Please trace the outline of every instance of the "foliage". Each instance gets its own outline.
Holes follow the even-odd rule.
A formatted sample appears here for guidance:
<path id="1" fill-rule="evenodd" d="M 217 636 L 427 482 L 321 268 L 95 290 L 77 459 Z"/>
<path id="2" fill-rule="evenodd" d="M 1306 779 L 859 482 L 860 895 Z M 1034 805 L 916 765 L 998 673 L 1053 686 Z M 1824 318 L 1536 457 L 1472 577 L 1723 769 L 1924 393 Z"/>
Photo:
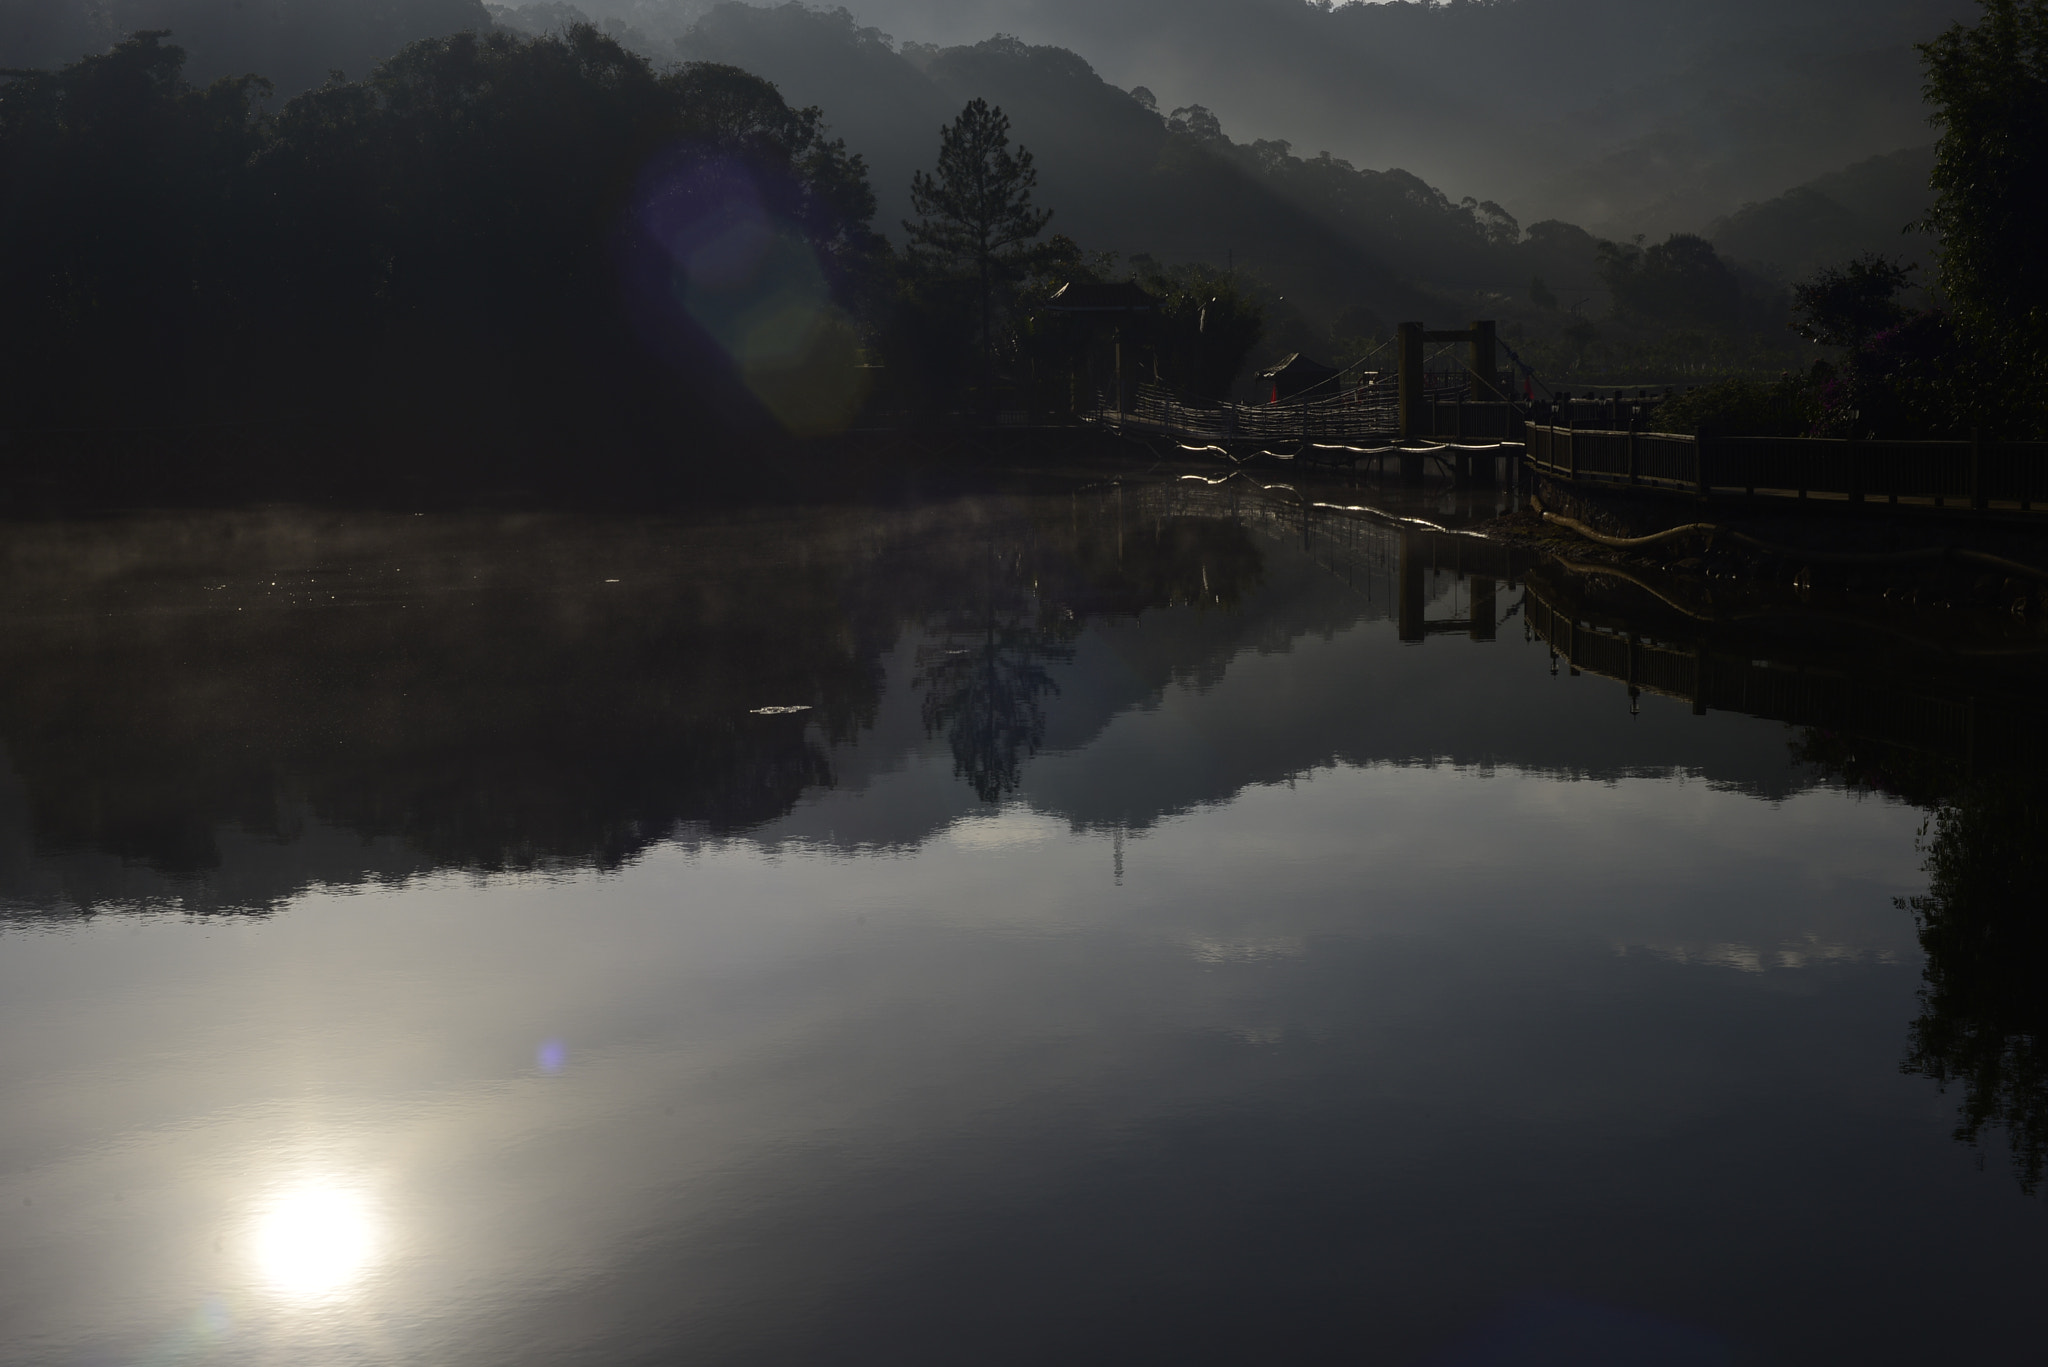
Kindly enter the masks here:
<path id="1" fill-rule="evenodd" d="M 1788 375 L 1771 382 L 1740 378 L 1729 379 L 1685 392 L 1658 405 L 1654 420 L 1658 430 L 1693 434 L 1705 428 L 1719 435 L 1806 436 L 1815 422 L 1813 391 L 1805 377 Z"/>
<path id="2" fill-rule="evenodd" d="M 1823 360 L 1812 367 L 1817 409 L 1815 435 L 1904 439 L 1918 436 L 1955 437 L 1966 431 L 1965 406 L 1958 399 L 1959 343 L 1947 315 L 1932 310 L 1907 314 L 1897 325 L 1872 333 L 1835 365 Z"/>
<path id="3" fill-rule="evenodd" d="M 1874 335 L 1904 323 L 1907 313 L 1896 297 L 1908 286 L 1913 268 L 1873 253 L 1864 253 L 1841 267 L 1824 267 L 1810 279 L 1794 287 L 1794 330 L 1807 339 L 1830 347 L 1861 347 Z"/>
<path id="4" fill-rule="evenodd" d="M 879 288 L 881 243 L 867 225 L 874 206 L 862 162 L 828 137 L 817 109 L 791 110 L 770 85 L 738 69 L 697 63 L 663 74 L 594 29 L 580 26 L 553 38 L 463 34 L 413 44 L 356 85 L 335 81 L 265 115 L 254 77 L 194 89 L 181 78 L 182 52 L 147 33 L 56 72 L 19 75 L 0 90 L 0 285 L 12 308 L 0 355 L 13 414 L 30 425 L 105 422 L 180 424 L 271 416 L 335 422 L 428 419 L 471 436 L 666 427 L 684 413 L 745 424 L 801 425 L 789 395 L 850 373 L 850 309 Z M 764 334 L 761 321 L 777 309 L 784 333 Z"/>
<path id="5" fill-rule="evenodd" d="M 1968 369 L 1951 317 L 1938 309 L 1909 310 L 1899 298 L 1909 287 L 1914 267 L 1867 252 L 1838 267 L 1826 267 L 1794 288 L 1793 330 L 1811 342 L 1833 349 L 1837 356 L 1813 362 L 1808 376 L 1812 436 L 1896 438 L 1955 436 L 1968 425 L 1960 385 Z"/>
<path id="6" fill-rule="evenodd" d="M 1928 892 L 1909 901 L 1927 957 L 1921 1014 L 1914 1024 L 1906 1069 L 1964 1091 L 1957 1137 L 1973 1144 L 1991 1127 L 2006 1132 L 2020 1182 L 2029 1191 L 2036 1189 L 2048 1164 L 2048 992 L 2042 986 L 2048 952 L 2048 807 L 2037 787 L 2012 779 L 1969 787 L 1935 813 L 1933 838 L 1925 845 Z"/>
<path id="7" fill-rule="evenodd" d="M 20 74 L 0 89 L 0 297 L 7 301 L 7 326 L 0 333 L 0 372 L 16 419 L 54 410 L 81 413 L 109 400 L 133 418 L 208 380 L 200 362 L 206 348 L 237 337 L 262 291 L 241 275 L 249 224 L 264 202 L 248 171 L 266 133 L 255 104 L 267 88 L 248 76 L 195 90 L 180 79 L 182 50 L 162 43 L 162 32 L 144 32 L 103 55 L 87 58 L 58 72 Z"/>
<path id="8" fill-rule="evenodd" d="M 2048 402 L 2042 381 L 2048 362 L 2048 254 L 2041 250 L 2042 224 L 2048 221 L 2048 0 L 1982 0 L 1983 15 L 1976 27 L 1955 26 L 1922 49 L 1926 73 L 1925 92 L 1941 134 L 1932 181 L 1938 195 L 1928 223 L 1941 237 L 1939 277 L 1963 348 L 1960 401 L 1986 412 L 2009 412 L 2011 423 L 2038 432 L 2048 426 Z"/>
<path id="9" fill-rule="evenodd" d="M 1704 238 L 1691 234 L 1673 234 L 1666 242 L 1646 248 L 1603 241 L 1598 250 L 1600 275 L 1612 294 L 1616 313 L 1633 322 L 1650 322 L 1668 328 L 1724 328 L 1736 323 L 1742 294 L 1734 273 Z"/>

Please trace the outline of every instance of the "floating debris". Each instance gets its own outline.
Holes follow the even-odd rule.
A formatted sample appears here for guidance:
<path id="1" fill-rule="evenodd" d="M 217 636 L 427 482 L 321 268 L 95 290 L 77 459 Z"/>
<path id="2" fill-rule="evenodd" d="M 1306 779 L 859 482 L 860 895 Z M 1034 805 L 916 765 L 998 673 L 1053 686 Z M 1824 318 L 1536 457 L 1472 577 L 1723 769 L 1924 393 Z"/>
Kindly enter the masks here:
<path id="1" fill-rule="evenodd" d="M 779 705 L 750 709 L 750 714 L 767 716 L 793 714 L 812 710 L 811 705 Z"/>

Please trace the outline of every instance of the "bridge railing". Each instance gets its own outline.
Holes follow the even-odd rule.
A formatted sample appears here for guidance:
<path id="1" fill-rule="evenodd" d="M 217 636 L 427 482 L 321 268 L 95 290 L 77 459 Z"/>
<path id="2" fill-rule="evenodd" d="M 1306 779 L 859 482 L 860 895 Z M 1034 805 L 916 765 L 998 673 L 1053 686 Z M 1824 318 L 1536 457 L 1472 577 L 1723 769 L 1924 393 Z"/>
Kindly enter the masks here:
<path id="1" fill-rule="evenodd" d="M 1219 403 L 1191 405 L 1161 388 L 1142 386 L 1118 413 L 1107 395 L 1095 411 L 1098 418 L 1191 441 L 1209 443 L 1321 443 L 1335 445 L 1380 446 L 1399 441 L 1401 428 L 1397 383 L 1391 378 L 1323 397 L 1272 404 Z M 1447 441 L 1512 442 L 1521 440 L 1525 419 L 1524 405 L 1500 401 L 1473 401 L 1447 388 L 1442 396 L 1424 398 L 1415 437 Z"/>
<path id="2" fill-rule="evenodd" d="M 1330 443 L 1385 442 L 1398 432 L 1398 415 L 1391 383 L 1360 387 L 1325 398 L 1266 405 L 1235 403 L 1190 404 L 1161 388 L 1142 386 L 1119 413 L 1109 402 L 1098 406 L 1096 417 L 1190 441 L 1209 443 Z"/>
<path id="3" fill-rule="evenodd" d="M 1577 429 L 1531 423 L 1526 426 L 1527 463 L 1542 475 L 1576 484 L 1613 485 L 1682 491 L 1705 497 L 1736 495 L 1932 506 L 1947 509 L 2038 511 L 2048 507 L 2048 442 L 2002 442 L 1955 440 L 1864 441 L 1820 438 L 1734 437 Z"/>

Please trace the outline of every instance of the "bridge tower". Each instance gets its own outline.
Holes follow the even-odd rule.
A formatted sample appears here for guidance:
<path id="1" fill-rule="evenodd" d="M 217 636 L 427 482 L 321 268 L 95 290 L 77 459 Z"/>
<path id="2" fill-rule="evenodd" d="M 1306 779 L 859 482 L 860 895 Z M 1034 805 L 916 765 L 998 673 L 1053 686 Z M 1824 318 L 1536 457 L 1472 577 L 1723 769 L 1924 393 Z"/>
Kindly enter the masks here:
<path id="1" fill-rule="evenodd" d="M 1433 435 L 1425 386 L 1426 344 L 1465 342 L 1469 348 L 1467 363 L 1471 398 L 1477 401 L 1503 401 L 1511 397 L 1500 390 L 1497 367 L 1496 321 L 1476 320 L 1465 329 L 1428 331 L 1421 322 L 1403 322 L 1397 328 L 1399 430 L 1403 442 Z M 1422 456 L 1405 454 L 1400 458 L 1403 481 L 1419 481 L 1422 473 Z"/>

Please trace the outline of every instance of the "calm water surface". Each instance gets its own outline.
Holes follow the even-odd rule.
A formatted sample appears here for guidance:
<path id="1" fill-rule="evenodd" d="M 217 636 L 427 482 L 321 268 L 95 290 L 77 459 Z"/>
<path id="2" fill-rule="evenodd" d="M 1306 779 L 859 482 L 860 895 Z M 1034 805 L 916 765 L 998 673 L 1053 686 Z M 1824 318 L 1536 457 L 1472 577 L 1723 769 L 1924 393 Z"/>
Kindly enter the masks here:
<path id="1" fill-rule="evenodd" d="M 1586 616 L 1542 570 L 1483 580 L 1454 543 L 1190 484 L 670 521 L 219 515 L 13 529 L 0 602 L 0 1356 L 10 1363 L 1894 1363 L 2035 1361 L 2048 1230 L 2010 1121 L 2041 1074 L 2009 1001 L 1958 1022 L 1920 934 L 1944 796 L 1939 742 L 1796 724 L 1556 665 L 1556 623 Z M 2004 1074 L 1936 1079 L 1991 1028 L 2006 1029 Z M 1914 682 L 1934 710 L 1978 687 L 1956 668 Z M 1787 668 L 1736 652 L 1751 690 Z M 2008 1107 L 1958 1143 L 1977 1100 Z"/>

